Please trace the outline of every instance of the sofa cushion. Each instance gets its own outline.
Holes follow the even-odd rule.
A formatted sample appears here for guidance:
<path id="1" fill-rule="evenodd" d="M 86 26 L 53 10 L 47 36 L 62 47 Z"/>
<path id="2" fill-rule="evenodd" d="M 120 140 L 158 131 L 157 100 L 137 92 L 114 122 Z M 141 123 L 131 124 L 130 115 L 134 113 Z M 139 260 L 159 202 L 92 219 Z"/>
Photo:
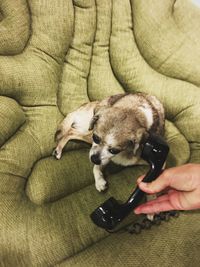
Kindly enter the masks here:
<path id="1" fill-rule="evenodd" d="M 180 165 L 189 162 L 199 163 L 200 153 L 200 143 L 199 116 L 200 112 L 199 69 L 199 18 L 200 10 L 189 0 L 180 1 L 108 0 L 55 0 L 29 1 L 19 0 L 15 1 L 3 0 L 0 6 L 0 30 L 1 34 L 0 51 L 0 106 L 0 146 L 0 261 L 3 266 L 103 266 L 168 266 L 172 264 L 176 266 L 198 266 L 199 252 L 199 212 L 185 212 L 178 218 L 135 237 L 122 233 L 112 235 L 95 226 L 91 221 L 89 216 L 93 209 L 112 195 L 124 201 L 135 186 L 137 177 L 147 171 L 147 166 L 136 166 L 119 169 L 112 165 L 107 171 L 109 190 L 101 195 L 95 188 L 91 164 L 88 158 L 89 146 L 82 143 L 71 141 L 66 147 L 62 158 L 59 162 L 50 155 L 55 145 L 54 136 L 57 126 L 64 116 L 85 102 L 102 99 L 109 95 L 124 92 L 146 92 L 157 96 L 163 103 L 166 113 L 166 127 L 165 136 L 170 146 L 170 152 L 167 163 L 167 167 Z M 139 217 L 133 216 L 134 222 Z"/>

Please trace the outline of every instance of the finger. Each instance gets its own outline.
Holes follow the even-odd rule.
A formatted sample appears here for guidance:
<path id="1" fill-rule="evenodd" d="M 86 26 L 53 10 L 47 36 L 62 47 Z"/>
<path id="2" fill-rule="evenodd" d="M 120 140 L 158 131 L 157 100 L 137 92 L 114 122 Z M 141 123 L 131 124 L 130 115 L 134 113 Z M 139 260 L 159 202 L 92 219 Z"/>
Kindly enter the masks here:
<path id="1" fill-rule="evenodd" d="M 146 175 L 144 175 L 140 176 L 137 180 L 137 184 L 138 184 L 142 181 L 145 176 Z"/>
<path id="2" fill-rule="evenodd" d="M 172 168 L 164 171 L 157 179 L 152 182 L 148 183 L 142 182 L 140 177 L 139 179 L 140 183 L 138 185 L 142 191 L 143 191 L 150 194 L 157 193 L 167 189 L 167 188 L 171 188 L 170 187 L 178 190 L 187 191 L 191 190 L 191 183 L 189 178 L 188 180 L 188 176 L 186 177 L 185 178 L 182 172 L 180 174 L 178 166 L 177 168 L 176 168 Z"/>
<path id="3" fill-rule="evenodd" d="M 169 184 L 170 187 L 176 189 L 180 191 L 190 191 L 195 190 L 196 186 L 200 179 L 196 177 L 199 176 L 200 166 L 199 164 L 186 164 L 184 165 L 168 169 L 163 172 L 163 179 L 168 180 Z"/>
<path id="4" fill-rule="evenodd" d="M 141 205 L 134 210 L 135 214 L 140 214 L 142 213 L 147 214 L 154 213 L 158 213 L 162 211 L 168 211 L 176 209 L 174 207 L 168 199 L 158 202 L 159 201 L 152 201 Z"/>
<path id="5" fill-rule="evenodd" d="M 144 209 L 142 208 L 148 207 L 152 207 L 155 203 L 159 203 L 164 201 L 166 201 L 164 202 L 169 201 L 169 195 L 167 194 L 160 196 L 157 198 L 153 200 L 151 200 L 143 204 L 142 204 L 135 209 L 134 212 L 137 213 L 142 213 L 140 212 Z"/>
<path id="6" fill-rule="evenodd" d="M 163 194 L 165 195 L 162 195 L 158 197 L 155 199 L 151 200 L 145 203 L 149 203 L 152 202 L 150 203 L 157 201 L 155 202 L 160 202 L 168 200 L 169 198 L 168 194 Z"/>
<path id="7" fill-rule="evenodd" d="M 137 214 L 144 213 L 153 213 L 170 210 L 181 210 L 190 208 L 192 206 L 186 205 L 188 204 L 183 201 L 184 196 L 190 194 L 190 193 L 181 192 L 171 189 L 168 193 L 161 196 L 156 199 L 152 200 L 137 207 L 134 212 Z"/>
<path id="8" fill-rule="evenodd" d="M 169 187 L 170 183 L 170 178 L 168 176 L 164 176 L 164 174 L 161 174 L 155 181 L 148 183 L 143 182 L 141 181 L 138 185 L 142 191 L 143 191 L 150 194 L 157 193 L 162 191 L 168 187 Z"/>
<path id="9" fill-rule="evenodd" d="M 199 183 L 199 179 L 196 179 L 195 173 L 199 173 L 200 169 L 195 165 L 186 165 L 188 164 L 177 167 L 171 168 L 166 170 L 154 181 L 150 183 L 145 183 L 141 181 L 141 176 L 139 179 L 140 183 L 138 184 L 141 190 L 150 194 L 156 193 L 162 191 L 168 187 L 170 187 L 176 189 L 180 191 L 191 191 L 195 189 L 197 185 L 197 180 Z"/>

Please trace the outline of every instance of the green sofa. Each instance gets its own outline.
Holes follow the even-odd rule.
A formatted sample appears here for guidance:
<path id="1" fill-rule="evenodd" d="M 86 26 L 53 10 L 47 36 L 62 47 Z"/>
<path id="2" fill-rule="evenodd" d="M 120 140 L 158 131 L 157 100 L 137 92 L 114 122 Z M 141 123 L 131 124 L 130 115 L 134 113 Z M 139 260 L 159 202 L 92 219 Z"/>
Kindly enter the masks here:
<path id="1" fill-rule="evenodd" d="M 111 168 L 108 172 L 109 190 L 105 193 L 100 193 L 95 189 L 91 163 L 88 157 L 89 146 L 75 141 L 68 144 L 60 162 L 50 156 L 55 145 L 54 136 L 57 126 L 66 114 L 88 101 L 104 99 L 106 96 L 122 92 L 146 92 L 157 96 L 162 102 L 166 111 L 166 138 L 170 146 L 167 167 L 179 165 L 189 162 L 200 163 L 200 8 L 191 0 L 76 0 L 1 0 L 0 5 L 0 173 L 0 266 L 38 266 L 95 267 L 112 266 L 145 267 L 158 266 L 195 267 L 200 266 L 200 211 L 183 212 L 180 217 L 143 232 L 139 235 L 131 235 L 125 232 L 110 234 L 94 225 L 88 215 L 101 203 L 112 195 L 124 201 L 133 189 L 138 176 L 146 172 L 147 168 L 142 165 L 118 170 Z M 135 222 L 140 217 L 134 216 Z"/>

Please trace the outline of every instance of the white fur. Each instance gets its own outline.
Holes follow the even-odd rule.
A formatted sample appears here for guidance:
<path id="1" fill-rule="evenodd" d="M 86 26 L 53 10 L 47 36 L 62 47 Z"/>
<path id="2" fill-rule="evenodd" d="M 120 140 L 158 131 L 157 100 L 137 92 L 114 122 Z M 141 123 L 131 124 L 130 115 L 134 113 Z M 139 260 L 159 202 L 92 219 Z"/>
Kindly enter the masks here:
<path id="1" fill-rule="evenodd" d="M 77 112 L 73 112 L 73 120 L 74 128 L 75 128 L 80 131 L 78 132 L 85 134 L 83 133 L 87 133 L 89 128 L 90 122 L 93 116 L 93 109 L 87 110 L 81 109 L 83 110 L 81 110 Z"/>
<path id="2" fill-rule="evenodd" d="M 139 158 L 137 157 L 133 157 L 130 159 L 125 158 L 122 153 L 119 153 L 119 154 L 112 158 L 111 160 L 115 163 L 119 165 L 125 166 L 129 166 L 134 165 L 139 161 Z"/>
<path id="3" fill-rule="evenodd" d="M 115 146 L 116 140 L 114 135 L 112 134 L 108 134 L 105 139 L 107 145 L 110 146 Z"/>
<path id="4" fill-rule="evenodd" d="M 102 165 L 103 165 L 107 164 L 110 159 L 113 155 L 110 155 L 112 154 L 108 151 L 109 147 L 110 146 L 105 145 L 102 150 L 101 153 L 101 157 Z"/>
<path id="5" fill-rule="evenodd" d="M 145 114 L 147 124 L 147 128 L 150 129 L 153 123 L 153 114 L 152 109 L 149 105 L 145 104 L 142 104 L 144 105 L 138 108 L 143 112 L 144 116 Z"/>
<path id="6" fill-rule="evenodd" d="M 107 164 L 108 164 L 108 163 L 113 155 L 111 155 L 111 154 L 108 150 L 109 147 L 106 144 L 103 149 L 101 151 L 100 157 L 101 161 L 101 165 L 103 166 Z M 92 147 L 90 150 L 89 155 L 90 159 L 92 155 L 97 153 L 99 148 L 99 146 L 93 142 Z"/>
<path id="7" fill-rule="evenodd" d="M 98 165 L 94 165 L 93 172 L 95 180 L 95 185 L 96 189 L 100 192 L 105 190 L 106 188 L 106 184 L 107 184 L 103 176 L 102 170 L 102 166 Z"/>

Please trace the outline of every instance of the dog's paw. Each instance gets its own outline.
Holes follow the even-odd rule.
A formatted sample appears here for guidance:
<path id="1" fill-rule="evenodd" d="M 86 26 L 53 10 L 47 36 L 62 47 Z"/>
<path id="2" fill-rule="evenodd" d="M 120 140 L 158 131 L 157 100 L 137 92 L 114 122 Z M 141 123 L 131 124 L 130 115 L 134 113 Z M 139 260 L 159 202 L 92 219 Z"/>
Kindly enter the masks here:
<path id="1" fill-rule="evenodd" d="M 61 151 L 57 148 L 55 148 L 52 153 L 52 157 L 53 155 L 58 161 L 60 159 L 62 155 L 62 151 Z"/>
<path id="2" fill-rule="evenodd" d="M 102 178 L 100 179 L 99 179 L 95 182 L 95 186 L 98 191 L 101 192 L 106 190 L 107 188 L 107 182 Z"/>

